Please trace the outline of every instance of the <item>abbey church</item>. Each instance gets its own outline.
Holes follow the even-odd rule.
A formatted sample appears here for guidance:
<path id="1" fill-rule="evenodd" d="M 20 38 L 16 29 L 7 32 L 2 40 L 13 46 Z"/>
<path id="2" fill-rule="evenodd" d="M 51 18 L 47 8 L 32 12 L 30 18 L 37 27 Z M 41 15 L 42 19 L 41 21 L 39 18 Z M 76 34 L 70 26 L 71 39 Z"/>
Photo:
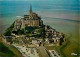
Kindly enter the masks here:
<path id="1" fill-rule="evenodd" d="M 24 29 L 26 25 L 28 26 L 32 26 L 39 27 L 43 25 L 43 20 L 42 22 L 41 17 L 37 16 L 39 15 L 35 13 L 32 11 L 32 5 L 30 5 L 30 8 L 29 15 L 24 15 L 24 18 L 19 19 L 21 20 L 16 20 L 15 23 L 14 27 L 15 25 L 14 29 L 15 27 L 16 30 L 20 28 L 20 29 Z"/>
<path id="2" fill-rule="evenodd" d="M 32 11 L 32 6 L 30 6 L 29 17 L 28 15 L 24 15 L 24 19 L 26 20 L 26 24 L 29 26 L 41 26 L 43 22 L 42 23 L 41 17 L 37 16 L 39 15 L 33 12 Z"/>

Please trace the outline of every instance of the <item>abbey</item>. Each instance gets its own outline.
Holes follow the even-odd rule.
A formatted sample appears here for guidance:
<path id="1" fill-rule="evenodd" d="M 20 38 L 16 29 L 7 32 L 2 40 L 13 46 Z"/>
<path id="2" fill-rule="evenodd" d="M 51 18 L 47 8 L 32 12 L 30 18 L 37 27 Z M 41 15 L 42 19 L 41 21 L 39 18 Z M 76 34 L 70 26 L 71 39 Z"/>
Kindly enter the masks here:
<path id="1" fill-rule="evenodd" d="M 30 8 L 29 15 L 24 15 L 24 18 L 19 19 L 21 20 L 16 20 L 15 22 L 14 29 L 17 29 L 15 30 L 20 29 L 24 29 L 26 25 L 28 26 L 32 26 L 39 27 L 43 25 L 43 20 L 42 22 L 41 17 L 37 16 L 39 15 L 35 13 L 32 11 L 32 5 L 30 5 Z"/>

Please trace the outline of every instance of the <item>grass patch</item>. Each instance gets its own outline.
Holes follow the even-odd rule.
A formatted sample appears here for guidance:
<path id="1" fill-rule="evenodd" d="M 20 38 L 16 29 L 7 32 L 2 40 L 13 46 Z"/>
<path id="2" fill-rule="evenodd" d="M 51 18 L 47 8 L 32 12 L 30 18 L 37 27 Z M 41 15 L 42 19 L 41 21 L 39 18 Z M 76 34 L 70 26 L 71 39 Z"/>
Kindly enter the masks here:
<path id="1" fill-rule="evenodd" d="M 1 42 L 0 43 L 0 56 L 10 56 L 8 57 L 12 56 L 13 57 L 14 55 L 14 53 L 7 47 Z"/>
<path id="2" fill-rule="evenodd" d="M 5 56 L 8 57 L 24 57 L 22 55 L 14 46 L 10 45 L 0 42 L 0 56 L 5 57 Z"/>
<path id="3" fill-rule="evenodd" d="M 76 34 L 72 34 L 71 36 L 67 38 L 67 40 L 66 44 L 62 47 L 61 46 L 62 51 L 61 49 L 62 53 L 64 53 L 63 57 L 66 56 L 64 57 L 69 57 L 67 56 L 72 57 L 79 57 L 79 44 L 77 39 L 76 39 L 78 35 L 76 37 Z M 74 53 L 78 55 L 71 55 L 71 53 Z"/>

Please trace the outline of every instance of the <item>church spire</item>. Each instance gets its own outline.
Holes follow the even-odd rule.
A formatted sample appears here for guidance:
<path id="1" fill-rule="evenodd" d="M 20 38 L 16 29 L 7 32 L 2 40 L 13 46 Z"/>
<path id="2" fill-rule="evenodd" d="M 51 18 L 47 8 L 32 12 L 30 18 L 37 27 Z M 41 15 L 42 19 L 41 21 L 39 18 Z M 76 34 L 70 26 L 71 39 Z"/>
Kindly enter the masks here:
<path id="1" fill-rule="evenodd" d="M 30 12 L 29 10 L 30 17 L 28 18 L 32 19 L 32 5 L 30 3 Z"/>
<path id="2" fill-rule="evenodd" d="M 30 12 L 32 12 L 32 5 L 30 3 Z"/>

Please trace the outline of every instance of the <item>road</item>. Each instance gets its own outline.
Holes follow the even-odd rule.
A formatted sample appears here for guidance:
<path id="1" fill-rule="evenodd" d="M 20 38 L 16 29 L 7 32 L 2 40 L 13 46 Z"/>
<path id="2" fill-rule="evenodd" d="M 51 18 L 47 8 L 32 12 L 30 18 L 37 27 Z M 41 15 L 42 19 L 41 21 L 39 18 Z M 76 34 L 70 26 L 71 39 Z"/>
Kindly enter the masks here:
<path id="1" fill-rule="evenodd" d="M 46 52 L 46 48 L 41 46 L 42 47 L 39 47 L 40 52 L 42 56 L 43 57 L 49 57 L 48 53 Z"/>

